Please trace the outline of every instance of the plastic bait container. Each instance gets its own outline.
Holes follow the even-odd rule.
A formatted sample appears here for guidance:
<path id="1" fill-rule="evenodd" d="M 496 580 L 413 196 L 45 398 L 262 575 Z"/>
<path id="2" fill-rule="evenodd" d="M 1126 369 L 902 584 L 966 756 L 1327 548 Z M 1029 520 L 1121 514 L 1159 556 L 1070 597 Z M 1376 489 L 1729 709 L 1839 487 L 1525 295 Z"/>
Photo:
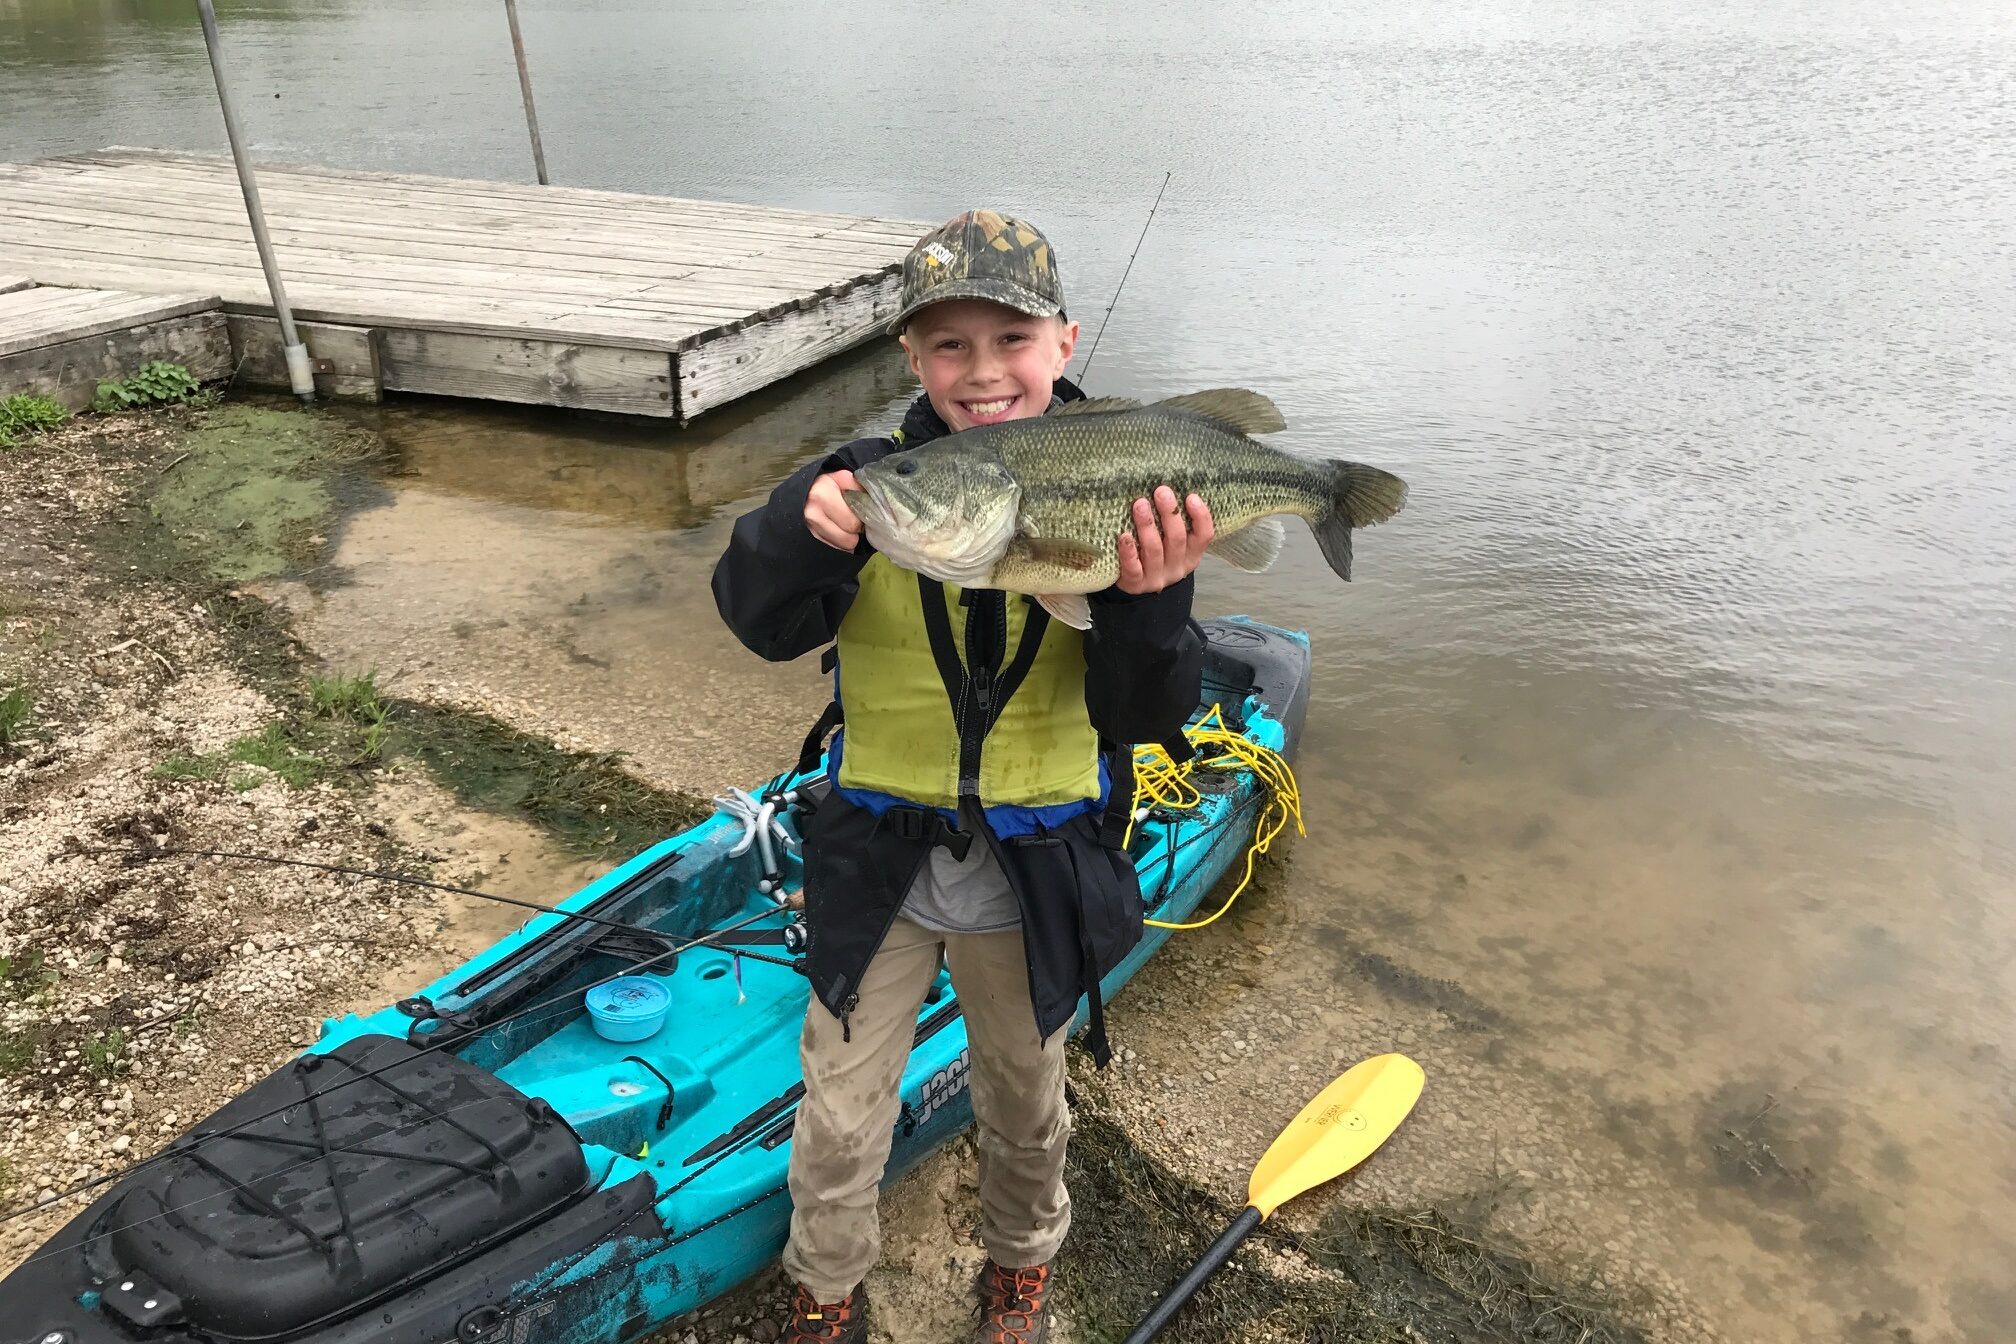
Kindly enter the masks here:
<path id="1" fill-rule="evenodd" d="M 615 1042 L 632 1042 L 649 1038 L 661 1029 L 669 1012 L 672 995 L 657 979 L 627 975 L 590 988 L 585 994 L 585 1002 L 594 1030 L 604 1039 Z"/>

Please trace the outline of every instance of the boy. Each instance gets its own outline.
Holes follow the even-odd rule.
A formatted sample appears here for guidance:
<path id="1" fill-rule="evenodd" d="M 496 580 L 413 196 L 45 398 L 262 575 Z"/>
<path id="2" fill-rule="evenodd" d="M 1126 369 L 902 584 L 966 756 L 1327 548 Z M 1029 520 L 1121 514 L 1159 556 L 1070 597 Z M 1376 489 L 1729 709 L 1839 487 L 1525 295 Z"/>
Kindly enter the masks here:
<path id="1" fill-rule="evenodd" d="M 1133 866 L 1118 843 L 1131 799 L 1131 744 L 1176 738 L 1199 697 L 1203 641 L 1190 619 L 1192 574 L 1213 534 L 1208 510 L 1194 494 L 1181 506 L 1166 486 L 1135 505 L 1133 532 L 1117 537 L 1121 582 L 1092 598 L 1093 630 L 1081 636 L 1020 595 L 950 587 L 897 568 L 871 548 L 843 497 L 856 467 L 968 427 L 1040 415 L 1082 392 L 1063 378 L 1079 329 L 1066 317 L 1054 253 L 1040 231 L 1017 219 L 981 210 L 961 215 L 921 239 L 905 261 L 899 312 L 891 324 L 924 388 L 895 436 L 857 440 L 781 483 L 766 505 L 740 519 L 712 582 L 722 616 L 746 646 L 769 660 L 789 659 L 834 641 L 837 697 L 806 750 L 838 719 L 829 757 L 832 788 L 805 823 L 807 970 L 813 992 L 800 1046 L 806 1086 L 793 1134 L 789 1182 L 795 1206 L 783 1265 L 798 1283 L 782 1344 L 867 1340 L 865 1275 L 880 1252 L 876 1200 L 899 1108 L 897 1090 L 923 999 L 944 955 L 967 1023 L 987 1263 L 981 1275 L 978 1344 L 1039 1344 L 1047 1335 L 1048 1264 L 1068 1228 L 1064 1039 L 1081 993 L 1091 997 L 1090 1046 L 1102 1065 L 1107 1051 L 1097 983 L 1140 939 L 1142 906 Z"/>

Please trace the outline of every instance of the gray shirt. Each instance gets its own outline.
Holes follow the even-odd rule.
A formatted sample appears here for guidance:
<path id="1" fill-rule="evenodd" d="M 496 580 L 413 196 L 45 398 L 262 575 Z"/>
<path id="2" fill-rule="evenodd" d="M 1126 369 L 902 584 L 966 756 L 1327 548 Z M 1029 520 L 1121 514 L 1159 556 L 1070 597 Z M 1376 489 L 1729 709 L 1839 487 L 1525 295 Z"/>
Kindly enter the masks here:
<path id="1" fill-rule="evenodd" d="M 934 847 L 907 896 L 900 915 L 936 932 L 965 933 L 996 932 L 1020 926 L 1020 907 L 986 840 L 976 836 L 964 862 L 958 861 L 944 847 Z"/>

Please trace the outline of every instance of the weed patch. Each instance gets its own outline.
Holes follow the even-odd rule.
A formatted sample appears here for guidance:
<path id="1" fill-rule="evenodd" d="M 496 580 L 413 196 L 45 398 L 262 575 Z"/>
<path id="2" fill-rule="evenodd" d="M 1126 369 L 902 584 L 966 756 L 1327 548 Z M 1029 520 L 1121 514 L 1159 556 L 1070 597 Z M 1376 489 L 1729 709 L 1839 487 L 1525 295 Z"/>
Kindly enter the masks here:
<path id="1" fill-rule="evenodd" d="M 59 426 L 70 418 L 66 407 L 49 398 L 32 394 L 16 394 L 0 399 L 0 448 L 12 447 L 21 440 Z"/>
<path id="2" fill-rule="evenodd" d="M 0 957 L 0 1001 L 18 1002 L 27 1000 L 55 983 L 58 974 L 46 965 L 44 954 L 37 949 L 11 957 Z"/>
<path id="3" fill-rule="evenodd" d="M 123 1030 L 115 1028 L 108 1032 L 93 1038 L 83 1045 L 83 1055 L 87 1066 L 92 1074 L 102 1080 L 109 1080 L 117 1071 L 126 1051 L 126 1039 Z"/>
<path id="4" fill-rule="evenodd" d="M 1272 1272 L 1243 1252 L 1208 1282 L 1161 1338 L 1176 1344 L 1208 1344 L 1248 1337 L 1306 1340 L 1316 1344 L 1482 1344 L 1486 1341 L 1518 1341 L 1522 1344 L 1644 1344 L 1643 1334 L 1623 1323 L 1603 1294 L 1585 1285 L 1567 1290 L 1552 1284 L 1515 1247 L 1485 1229 L 1493 1199 L 1485 1197 L 1459 1209 L 1365 1209 L 1341 1205 L 1308 1237 L 1268 1225 L 1258 1237 L 1296 1253 L 1307 1263 L 1292 1275 Z M 1117 1125 L 1082 1106 L 1076 1114 L 1069 1156 L 1074 1225 L 1058 1267 L 1080 1339 L 1090 1344 L 1121 1340 L 1238 1211 L 1144 1155 Z"/>
<path id="5" fill-rule="evenodd" d="M 33 717 L 33 698 L 25 686 L 16 685 L 0 697 L 0 757 L 16 752 L 26 740 Z"/>
<path id="6" fill-rule="evenodd" d="M 519 814 L 548 831 L 574 852 L 592 858 L 633 854 L 707 817 L 712 805 L 689 795 L 652 788 L 622 769 L 618 755 L 570 752 L 480 713 L 399 700 L 392 710 L 391 750 L 423 762 L 462 802 L 488 810 Z"/>
<path id="7" fill-rule="evenodd" d="M 186 403 L 200 393 L 200 384 L 185 367 L 175 363 L 157 360 L 144 363 L 131 378 L 120 380 L 99 380 L 92 404 L 92 410 L 102 413 L 113 413 L 150 406 Z"/>
<path id="8" fill-rule="evenodd" d="M 0 1076 L 11 1076 L 25 1073 L 33 1068 L 39 1057 L 44 1041 L 37 1028 L 29 1027 L 17 1030 L 0 1029 Z"/>

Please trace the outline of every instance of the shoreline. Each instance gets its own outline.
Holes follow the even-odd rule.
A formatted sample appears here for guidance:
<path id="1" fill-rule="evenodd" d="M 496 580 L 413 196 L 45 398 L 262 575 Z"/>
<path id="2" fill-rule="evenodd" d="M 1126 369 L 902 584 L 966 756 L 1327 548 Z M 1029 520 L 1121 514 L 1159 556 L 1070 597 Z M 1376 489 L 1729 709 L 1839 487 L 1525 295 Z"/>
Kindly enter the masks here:
<path id="1" fill-rule="evenodd" d="M 355 688 L 356 670 L 319 667 L 282 604 L 254 594 L 325 557 L 347 511 L 370 499 L 378 447 L 345 417 L 252 402 L 80 421 L 0 456 L 0 474 L 13 482 L 0 561 L 6 680 L 30 685 L 37 704 L 21 749 L 0 763 L 0 816 L 25 839 L 0 864 L 0 933 L 10 954 L 5 1012 L 12 1068 L 0 1076 L 7 1206 L 103 1174 L 153 1149 L 308 1042 L 320 1017 L 382 1003 L 481 948 L 519 920 L 478 902 L 287 869 L 175 860 L 138 865 L 74 849 L 153 844 L 286 852 L 359 867 L 389 867 L 526 898 L 553 900 L 609 866 L 636 837 L 675 830 L 700 800 L 651 784 L 608 755 L 561 746 L 489 713 L 390 694 L 328 713 L 309 674 Z M 1235 1209 L 1251 1135 L 1292 1115 L 1285 1091 L 1198 1129 L 1183 1084 L 1258 1063 L 1240 1035 L 1213 1055 L 1172 1031 L 1145 984 L 1113 1006 L 1120 1058 L 1105 1076 L 1073 1058 L 1080 1103 L 1072 1179 L 1081 1219 L 1061 1267 L 1065 1340 L 1115 1336 Z M 1486 1239 L 1475 1199 L 1469 1213 L 1400 1205 L 1352 1224 L 1317 1208 L 1282 1215 L 1184 1315 L 1169 1340 L 1302 1338 L 1319 1323 L 1368 1344 L 1443 1338 L 1437 1322 L 1469 1286 L 1523 1284 L 1502 1338 L 1548 1317 L 1585 1317 L 1588 1340 L 1638 1340 L 1596 1293 L 1558 1294 L 1521 1253 Z M 956 1337 L 979 1262 L 970 1139 L 962 1138 L 884 1194 L 884 1261 L 871 1280 L 882 1340 L 911 1344 Z M 773 1271 L 660 1336 L 715 1344 L 773 1338 L 781 1293 Z M 1166 986 L 1200 970 L 1215 976 L 1245 949 L 1207 942 L 1166 947 L 1141 976 Z M 66 1204 L 0 1232 L 0 1261 L 11 1265 L 75 1211 Z M 1274 1071 L 1275 1083 L 1321 1085 L 1312 1058 Z M 1473 1243 L 1472 1278 L 1431 1267 Z M 1373 1172 L 1347 1202 L 1381 1190 Z M 1154 1245 L 1115 1244 L 1147 1227 Z M 1265 904 L 1271 877 L 1241 903 Z"/>

